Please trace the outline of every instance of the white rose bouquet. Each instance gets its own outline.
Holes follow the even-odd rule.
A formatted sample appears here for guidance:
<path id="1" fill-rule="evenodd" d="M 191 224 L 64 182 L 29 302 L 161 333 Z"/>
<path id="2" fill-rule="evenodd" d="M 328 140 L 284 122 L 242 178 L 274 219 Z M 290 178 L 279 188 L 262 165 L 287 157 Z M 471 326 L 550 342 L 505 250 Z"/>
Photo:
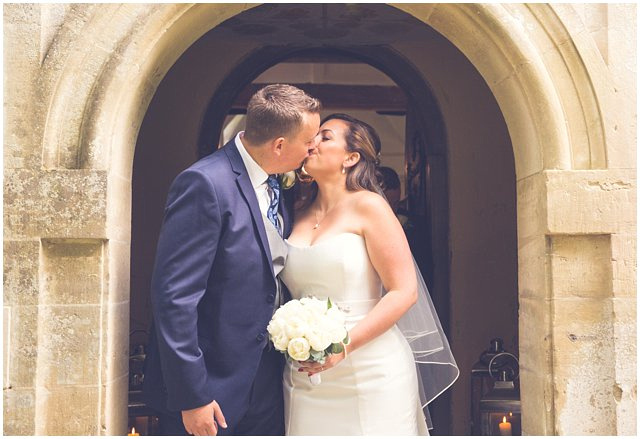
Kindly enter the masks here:
<path id="1" fill-rule="evenodd" d="M 328 299 L 325 301 L 310 297 L 297 300 L 291 300 L 278 309 L 274 314 L 267 328 L 271 340 L 276 350 L 282 352 L 288 360 L 305 361 L 313 361 L 323 364 L 329 355 L 341 353 L 350 340 L 345 325 L 346 315 Z M 320 378 L 317 374 L 310 377 L 311 383 L 320 384 Z"/>

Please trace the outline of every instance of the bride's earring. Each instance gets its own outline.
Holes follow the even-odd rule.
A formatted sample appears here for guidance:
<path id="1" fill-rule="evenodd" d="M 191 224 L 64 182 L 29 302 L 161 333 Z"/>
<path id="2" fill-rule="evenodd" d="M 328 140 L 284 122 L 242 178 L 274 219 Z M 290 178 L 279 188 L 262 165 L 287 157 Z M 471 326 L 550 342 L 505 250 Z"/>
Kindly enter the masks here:
<path id="1" fill-rule="evenodd" d="M 341 173 L 344 174 L 346 173 L 346 171 L 344 166 L 343 164 Z"/>

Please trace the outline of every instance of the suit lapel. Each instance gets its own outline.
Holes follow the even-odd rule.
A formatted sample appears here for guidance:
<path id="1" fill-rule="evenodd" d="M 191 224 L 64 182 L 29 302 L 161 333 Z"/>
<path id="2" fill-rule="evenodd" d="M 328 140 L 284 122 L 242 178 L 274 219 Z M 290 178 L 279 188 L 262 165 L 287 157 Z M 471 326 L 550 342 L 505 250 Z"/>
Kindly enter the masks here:
<path id="1" fill-rule="evenodd" d="M 261 246 L 270 266 L 272 275 L 275 277 L 272 264 L 272 257 L 266 234 L 263 217 L 260 211 L 258 201 L 245 166 L 235 144 L 233 139 L 223 147 L 230 161 L 233 171 L 237 174 L 236 183 L 244 199 L 249 207 L 254 225 L 259 234 Z"/>

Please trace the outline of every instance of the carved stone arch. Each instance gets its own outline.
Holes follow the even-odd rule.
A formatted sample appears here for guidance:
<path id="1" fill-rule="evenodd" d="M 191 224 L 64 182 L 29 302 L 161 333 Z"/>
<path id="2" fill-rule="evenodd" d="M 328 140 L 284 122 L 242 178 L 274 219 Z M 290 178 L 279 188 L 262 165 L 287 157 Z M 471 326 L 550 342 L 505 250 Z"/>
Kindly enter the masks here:
<path id="1" fill-rule="evenodd" d="M 69 46 L 50 48 L 51 59 L 44 60 L 56 76 L 49 104 L 44 134 L 43 164 L 47 168 L 111 168 L 115 160 L 122 168 L 117 172 L 125 177 L 130 176 L 130 161 L 137 131 L 144 116 L 144 111 L 164 74 L 186 48 L 215 25 L 247 9 L 245 5 L 186 4 L 172 5 L 108 5 L 88 11 L 81 29 L 63 29 L 55 40 L 70 41 Z M 589 76 L 577 50 L 565 43 L 572 41 L 551 7 L 543 5 L 406 4 L 394 6 L 423 21 L 446 37 L 466 55 L 485 79 L 495 96 L 505 117 L 513 143 L 518 181 L 543 169 L 603 168 L 607 165 L 602 138 L 602 123 L 596 99 L 588 86 Z M 552 57 L 560 57 L 566 67 L 564 71 L 547 67 Z M 517 15 L 530 18 L 526 23 L 538 23 L 532 31 L 525 29 L 517 19 Z M 577 81 L 556 83 L 560 77 Z M 584 142 L 582 131 L 587 133 L 588 142 Z M 78 76 L 78 65 L 85 72 Z M 112 27 L 115 17 L 120 24 Z M 568 114 L 570 123 L 563 123 Z"/>
<path id="2" fill-rule="evenodd" d="M 144 5 L 140 4 L 114 4 L 95 7 L 78 8 L 78 20 L 68 20 L 73 24 L 61 29 L 48 52 L 43 71 L 49 76 L 48 87 L 51 91 L 44 131 L 43 167 L 47 168 L 90 169 L 112 169 L 126 179 L 130 179 L 136 136 L 151 98 L 164 75 L 186 49 L 206 32 L 228 18 L 249 8 L 245 5 L 183 4 Z"/>
<path id="3" fill-rule="evenodd" d="M 598 83 L 597 74 L 587 68 L 587 59 L 590 65 L 605 69 L 604 61 L 592 38 L 584 38 L 584 25 L 573 8 L 564 5 L 538 4 L 525 4 L 525 6 L 535 19 L 531 21 L 537 26 L 532 30 L 535 38 L 545 42 L 536 45 L 545 47 L 542 52 L 545 63 L 553 75 L 554 82 L 561 98 L 570 136 L 572 169 L 603 169 L 607 167 L 607 159 L 603 115 L 598 96 Z M 557 9 L 561 10 L 563 16 L 572 18 L 567 22 L 563 22 L 558 15 Z M 579 23 L 583 28 L 575 31 L 567 27 Z M 550 67 L 559 64 L 565 68 L 561 69 Z"/>

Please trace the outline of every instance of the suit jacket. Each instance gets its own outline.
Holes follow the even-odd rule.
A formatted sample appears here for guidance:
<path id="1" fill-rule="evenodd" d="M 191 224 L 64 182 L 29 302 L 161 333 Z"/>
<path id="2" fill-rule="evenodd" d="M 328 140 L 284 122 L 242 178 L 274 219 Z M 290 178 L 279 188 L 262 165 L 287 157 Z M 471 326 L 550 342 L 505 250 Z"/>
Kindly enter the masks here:
<path id="1" fill-rule="evenodd" d="M 200 160 L 177 176 L 171 185 L 158 244 L 151 289 L 154 324 L 146 359 L 143 392 L 146 405 L 161 411 L 178 411 L 206 405 L 215 399 L 220 405 L 230 426 L 235 425 L 246 409 L 251 388 L 263 351 L 268 341 L 266 327 L 272 316 L 276 291 L 276 282 L 262 214 L 245 166 L 235 144 L 232 140 L 218 151 Z M 291 213 L 286 207 L 283 195 L 279 206 L 283 221 L 283 236 L 288 236 L 292 228 Z"/>

